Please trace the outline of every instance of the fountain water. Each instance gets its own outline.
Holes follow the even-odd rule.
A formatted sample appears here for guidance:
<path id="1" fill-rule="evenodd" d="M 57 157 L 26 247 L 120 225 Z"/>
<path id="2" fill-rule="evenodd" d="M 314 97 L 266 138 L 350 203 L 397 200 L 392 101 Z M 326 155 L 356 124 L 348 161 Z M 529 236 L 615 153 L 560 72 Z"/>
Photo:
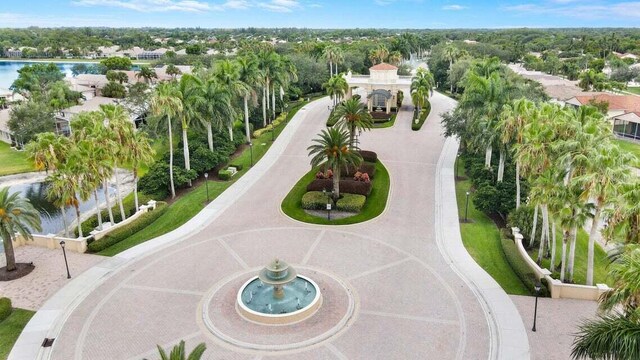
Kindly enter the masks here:
<path id="1" fill-rule="evenodd" d="M 239 290 L 237 298 L 237 308 L 241 315 L 252 321 L 267 324 L 288 324 L 300 321 L 312 315 L 320 307 L 322 300 L 319 288 L 312 280 L 297 274 L 296 270 L 285 262 L 276 259 L 260 271 L 259 275 L 251 279 Z"/>

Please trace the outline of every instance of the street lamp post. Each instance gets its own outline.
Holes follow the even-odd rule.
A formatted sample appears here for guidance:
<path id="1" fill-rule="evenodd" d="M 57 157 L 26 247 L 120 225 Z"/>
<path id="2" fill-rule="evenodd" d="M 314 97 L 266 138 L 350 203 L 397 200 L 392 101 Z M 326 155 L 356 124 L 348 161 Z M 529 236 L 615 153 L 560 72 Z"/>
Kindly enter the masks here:
<path id="1" fill-rule="evenodd" d="M 272 136 L 271 141 L 274 142 L 275 138 L 275 134 L 276 126 L 272 121 L 272 127 L 271 132 Z"/>
<path id="2" fill-rule="evenodd" d="M 63 239 L 61 242 L 60 240 L 60 245 L 63 251 L 63 255 L 64 257 L 67 274 L 67 279 L 70 279 L 71 277 L 69 270 L 68 262 L 67 260 L 65 246 L 65 242 Z"/>
<path id="3" fill-rule="evenodd" d="M 459 154 L 456 154 L 456 161 L 455 176 L 455 180 L 458 180 L 459 178 L 458 174 L 459 162 Z"/>
<path id="4" fill-rule="evenodd" d="M 468 222 L 468 211 L 469 197 L 470 193 L 468 190 L 466 193 L 466 198 L 465 215 L 465 222 Z"/>
<path id="5" fill-rule="evenodd" d="M 252 142 L 249 142 L 248 144 L 250 148 L 250 167 L 254 166 L 253 165 L 253 146 Z"/>
<path id="6" fill-rule="evenodd" d="M 206 187 L 206 191 L 207 203 L 209 203 L 209 199 L 208 182 L 208 176 L 209 176 L 207 172 L 204 173 Z"/>
<path id="7" fill-rule="evenodd" d="M 539 281 L 535 284 L 534 288 L 535 292 L 535 301 L 534 314 L 534 318 L 532 330 L 534 332 L 536 332 L 537 309 L 538 303 L 539 291 L 540 293 L 541 287 L 542 287 L 540 282 Z"/>
<path id="8" fill-rule="evenodd" d="M 331 197 L 333 193 L 333 190 L 330 194 L 326 189 L 323 189 L 323 194 L 328 197 L 327 198 L 326 208 L 327 212 L 327 220 L 330 221 L 331 219 L 330 215 L 332 207 L 332 201 Z"/>

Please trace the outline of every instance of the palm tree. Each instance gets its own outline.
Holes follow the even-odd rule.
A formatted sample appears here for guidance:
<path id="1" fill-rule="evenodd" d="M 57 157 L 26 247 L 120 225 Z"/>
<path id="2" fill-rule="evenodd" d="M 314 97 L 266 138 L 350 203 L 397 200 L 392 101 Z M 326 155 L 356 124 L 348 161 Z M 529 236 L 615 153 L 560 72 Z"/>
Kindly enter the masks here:
<path id="1" fill-rule="evenodd" d="M 134 191 L 135 211 L 137 212 L 139 208 L 138 189 L 138 173 L 141 164 L 147 164 L 151 162 L 155 153 L 151 145 L 147 134 L 141 131 L 134 131 L 131 136 L 128 146 L 125 151 L 125 156 L 128 161 L 131 162 L 133 170 L 134 186 Z"/>
<path id="2" fill-rule="evenodd" d="M 428 101 L 428 97 L 433 94 L 433 89 L 435 86 L 435 81 L 432 74 L 427 69 L 420 68 L 413 79 L 410 88 L 412 100 L 414 105 L 419 110 L 426 105 Z"/>
<path id="3" fill-rule="evenodd" d="M 279 55 L 272 50 L 267 51 L 261 51 L 258 55 L 258 59 L 259 67 L 263 76 L 263 95 L 262 99 L 263 111 L 263 125 L 267 126 L 267 114 L 271 107 L 269 103 L 272 83 L 272 80 L 278 71 L 279 62 L 280 60 Z"/>
<path id="4" fill-rule="evenodd" d="M 160 356 L 160 360 L 200 360 L 202 356 L 206 349 L 205 343 L 201 343 L 196 346 L 187 356 L 186 352 L 184 339 L 178 345 L 174 346 L 170 353 L 168 355 L 163 348 L 158 345 L 158 349 Z"/>
<path id="5" fill-rule="evenodd" d="M 323 52 L 323 56 L 327 61 L 329 63 L 330 77 L 334 76 L 333 75 L 333 63 L 336 62 L 338 48 L 332 45 L 329 45 L 324 48 Z M 336 63 L 336 67 L 337 69 L 337 65 Z M 337 74 L 337 70 L 336 68 L 336 72 Z"/>
<path id="6" fill-rule="evenodd" d="M 460 55 L 460 51 L 452 44 L 447 44 L 445 48 L 444 49 L 444 55 L 447 60 L 449 60 L 449 69 L 448 71 L 450 75 L 453 63 L 459 56 Z M 453 85 L 454 85 L 452 81 L 450 81 L 450 92 L 453 93 Z"/>
<path id="7" fill-rule="evenodd" d="M 604 312 L 598 318 L 584 322 L 580 326 L 572 347 L 572 358 L 577 359 L 640 359 L 640 325 L 638 308 L 640 296 L 640 290 L 638 286 L 640 277 L 640 250 L 635 246 L 622 254 L 616 262 L 612 264 L 609 275 L 613 280 L 615 285 L 612 290 L 603 294 L 600 299 L 600 310 Z"/>
<path id="8" fill-rule="evenodd" d="M 175 80 L 177 76 L 178 75 L 182 74 L 181 70 L 173 64 L 168 64 L 165 71 L 168 76 L 169 74 L 172 78 L 172 80 Z"/>
<path id="9" fill-rule="evenodd" d="M 61 137 L 51 132 L 44 133 L 36 134 L 35 140 L 27 144 L 26 151 L 30 158 L 34 163 L 37 170 L 45 170 L 47 171 L 56 169 L 60 164 L 64 163 L 67 152 L 66 151 L 69 146 L 69 139 L 65 137 Z"/>
<path id="10" fill-rule="evenodd" d="M 627 244 L 640 243 L 640 180 L 633 178 L 623 184 L 621 184 L 615 192 L 615 199 L 611 201 L 616 204 L 616 206 L 605 210 L 608 225 L 603 233 L 607 240 L 616 240 L 622 243 Z"/>
<path id="11" fill-rule="evenodd" d="M 338 104 L 340 100 L 347 92 L 349 87 L 347 82 L 345 78 L 339 75 L 335 75 L 330 78 L 326 82 L 322 84 L 322 89 L 323 87 L 331 98 L 335 107 Z"/>
<path id="12" fill-rule="evenodd" d="M 353 150 L 349 149 L 349 132 L 341 126 L 334 126 L 328 129 L 324 129 L 313 142 L 315 143 L 308 148 L 309 152 L 309 156 L 312 156 L 311 165 L 315 167 L 323 164 L 327 168 L 333 169 L 333 191 L 334 201 L 338 200 L 340 193 L 339 185 L 341 168 L 351 166 L 358 166 L 362 163 L 362 158 L 359 153 Z"/>
<path id="13" fill-rule="evenodd" d="M 382 63 L 387 60 L 387 59 L 389 55 L 389 50 L 383 45 L 378 45 L 378 47 L 370 52 L 369 57 L 370 61 L 375 65 L 376 64 Z"/>
<path id="14" fill-rule="evenodd" d="M 170 162 L 169 166 L 170 176 L 170 183 L 172 198 L 175 198 L 175 190 L 173 172 L 173 144 L 172 123 L 171 119 L 177 117 L 183 110 L 183 105 L 180 99 L 180 95 L 173 84 L 162 82 L 156 88 L 156 90 L 151 100 L 150 106 L 151 112 L 157 120 L 162 121 L 166 119 L 168 131 L 169 146 Z"/>
<path id="15" fill-rule="evenodd" d="M 195 121 L 201 123 L 205 122 L 199 110 L 203 108 L 205 101 L 203 90 L 203 84 L 200 79 L 190 74 L 187 74 L 182 76 L 177 85 L 176 91 L 179 99 L 182 104 L 180 111 L 176 113 L 181 122 L 182 135 L 185 169 L 190 171 L 190 157 L 188 143 L 188 130 Z M 189 179 L 189 186 L 191 186 L 191 182 Z"/>
<path id="16" fill-rule="evenodd" d="M 144 79 L 145 83 L 151 83 L 153 79 L 157 79 L 158 77 L 154 69 L 149 68 L 151 67 L 146 66 L 142 66 L 135 76 L 139 79 L 142 78 Z"/>
<path id="17" fill-rule="evenodd" d="M 388 62 L 391 64 L 395 65 L 399 65 L 403 58 L 403 54 L 398 51 L 394 51 L 390 53 L 388 57 Z"/>
<path id="18" fill-rule="evenodd" d="M 280 100 L 283 101 L 284 88 L 288 87 L 291 82 L 296 82 L 298 79 L 297 70 L 294 63 L 286 56 L 280 56 L 277 65 L 277 70 L 273 77 L 272 90 L 272 107 L 273 117 L 275 120 L 276 112 L 276 108 L 275 93 L 276 85 L 278 85 L 280 90 Z M 338 56 L 342 56 L 340 52 L 338 52 Z"/>
<path id="19" fill-rule="evenodd" d="M 243 95 L 243 100 L 245 127 L 247 141 L 251 141 L 251 137 L 249 121 L 249 109 L 248 107 L 250 98 L 252 101 L 252 105 L 256 107 L 257 96 L 256 91 L 256 87 L 259 86 L 263 75 L 260 72 L 256 58 L 253 56 L 247 56 L 245 57 L 241 57 L 237 59 L 239 79 L 247 85 L 248 92 Z"/>
<path id="20" fill-rule="evenodd" d="M 231 141 L 233 141 L 233 126 L 236 116 L 235 112 L 232 107 L 231 97 L 247 97 L 250 93 L 250 87 L 240 79 L 240 74 L 237 64 L 229 60 L 222 60 L 217 63 L 213 73 L 214 78 L 216 79 L 217 83 L 223 86 L 228 95 L 223 97 L 226 102 L 218 100 L 220 108 L 219 113 L 227 113 L 223 122 L 227 125 Z M 209 83 L 206 85 L 208 90 L 213 84 Z M 212 99 L 209 95 L 206 100 L 212 101 Z M 210 148 L 212 151 L 212 146 L 210 142 Z"/>
<path id="21" fill-rule="evenodd" d="M 16 270 L 16 264 L 13 246 L 14 236 L 17 232 L 23 237 L 27 239 L 33 239 L 31 231 L 41 231 L 41 223 L 40 216 L 28 199 L 19 197 L 19 192 L 9 194 L 9 187 L 0 188 L 0 236 L 3 242 L 4 250 L 6 261 L 6 271 L 12 271 Z"/>
<path id="22" fill-rule="evenodd" d="M 374 121 L 365 104 L 361 103 L 358 98 L 352 98 L 343 102 L 337 106 L 332 115 L 333 119 L 338 119 L 337 126 L 344 126 L 349 132 L 349 142 L 351 150 L 357 150 L 357 145 L 355 142 L 355 136 L 357 131 L 365 131 L 371 129 Z"/>
<path id="23" fill-rule="evenodd" d="M 77 222 L 78 232 L 79 237 L 83 237 L 83 233 L 81 225 L 78 193 L 81 189 L 80 175 L 75 173 L 70 166 L 67 168 L 60 168 L 55 172 L 48 176 L 46 180 L 50 185 L 47 191 L 47 198 L 62 210 L 63 217 L 65 217 L 65 233 L 68 235 L 65 212 L 64 210 L 67 206 L 71 206 L 75 209 Z"/>
<path id="24" fill-rule="evenodd" d="M 228 128 L 231 140 L 233 140 L 233 121 L 237 115 L 232 104 L 232 95 L 228 86 L 223 85 L 214 79 L 208 79 L 204 85 L 204 97 L 206 100 L 203 104 L 203 111 L 208 117 L 205 121 L 205 125 L 207 129 L 209 150 L 213 152 L 213 139 L 212 124 L 219 130 L 225 126 Z"/>

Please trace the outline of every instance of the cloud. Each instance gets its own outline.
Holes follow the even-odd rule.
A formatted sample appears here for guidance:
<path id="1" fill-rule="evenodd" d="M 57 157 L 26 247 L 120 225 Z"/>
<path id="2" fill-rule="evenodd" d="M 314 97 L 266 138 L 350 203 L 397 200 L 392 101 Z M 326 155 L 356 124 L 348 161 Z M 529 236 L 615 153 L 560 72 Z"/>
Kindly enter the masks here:
<path id="1" fill-rule="evenodd" d="M 0 12 L 0 24 L 6 27 L 22 28 L 31 26 L 52 27 L 69 26 L 69 24 L 74 24 L 74 26 L 96 26 L 97 23 L 101 26 L 117 27 L 132 26 L 131 23 L 119 18 L 114 18 L 110 16 L 98 15 L 92 15 L 91 17 L 81 16 L 68 16 L 62 17 L 55 15 L 39 15 L 16 13 Z M 141 23 L 135 26 L 150 26 L 153 24 Z"/>
<path id="2" fill-rule="evenodd" d="M 251 5 L 248 0 L 227 0 L 226 2 L 222 4 L 223 9 L 224 8 L 233 9 L 237 9 L 241 10 L 243 9 L 247 9 L 252 6 Z"/>
<path id="3" fill-rule="evenodd" d="M 257 6 L 273 12 L 291 12 L 294 10 L 302 7 L 299 1 L 295 0 L 272 0 L 268 2 L 258 2 Z"/>
<path id="4" fill-rule="evenodd" d="M 458 4 L 454 4 L 452 5 L 447 5 L 442 7 L 443 10 L 447 10 L 456 11 L 463 10 L 468 8 L 467 6 L 457 5 Z"/>
<path id="5" fill-rule="evenodd" d="M 563 0 L 554 0 L 559 5 L 546 4 L 542 5 L 530 3 L 504 7 L 503 10 L 519 13 L 522 15 L 537 14 L 543 14 L 586 19 L 595 19 L 620 17 L 627 18 L 640 18 L 640 2 L 622 2 L 605 5 L 588 5 L 568 4 L 573 1 Z"/>
<path id="6" fill-rule="evenodd" d="M 116 7 L 142 12 L 164 12 L 169 11 L 192 12 L 204 12 L 214 10 L 221 10 L 220 6 L 211 5 L 207 2 L 192 0 L 74 0 L 72 3 L 79 6 L 93 6 Z"/>

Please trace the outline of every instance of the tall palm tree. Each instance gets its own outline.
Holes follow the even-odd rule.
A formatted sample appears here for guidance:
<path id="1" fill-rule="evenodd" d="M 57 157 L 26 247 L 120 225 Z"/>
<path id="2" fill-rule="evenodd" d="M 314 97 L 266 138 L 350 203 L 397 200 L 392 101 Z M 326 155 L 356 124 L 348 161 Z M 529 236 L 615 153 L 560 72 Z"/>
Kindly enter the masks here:
<path id="1" fill-rule="evenodd" d="M 290 83 L 295 82 L 298 80 L 297 70 L 294 63 L 286 56 L 280 56 L 277 65 L 277 70 L 273 77 L 272 90 L 272 107 L 273 117 L 275 120 L 276 112 L 276 102 L 275 98 L 276 86 L 278 86 L 280 90 L 280 100 L 283 101 L 284 88 L 288 87 Z M 340 53 L 339 51 L 337 56 L 341 56 Z"/>
<path id="2" fill-rule="evenodd" d="M 334 106 L 336 106 L 344 96 L 348 90 L 349 86 L 344 77 L 336 75 L 328 79 L 327 82 L 323 83 L 322 86 L 326 91 L 331 98 Z"/>
<path id="3" fill-rule="evenodd" d="M 19 192 L 9 194 L 9 187 L 0 188 L 0 236 L 3 242 L 4 250 L 6 261 L 6 271 L 12 271 L 16 270 L 16 264 L 13 246 L 14 236 L 17 232 L 26 239 L 33 239 L 31 231 L 41 231 L 41 223 L 40 216 L 28 199 L 19 197 Z"/>
<path id="4" fill-rule="evenodd" d="M 351 150 L 357 150 L 357 145 L 355 142 L 355 136 L 357 131 L 365 131 L 371 129 L 374 121 L 365 104 L 361 103 L 358 98 L 351 98 L 339 104 L 331 116 L 337 120 L 337 126 L 344 126 L 349 132 L 349 142 Z"/>
<path id="5" fill-rule="evenodd" d="M 152 147 L 149 139 L 146 133 L 141 131 L 135 131 L 131 134 L 131 138 L 125 151 L 125 158 L 132 164 L 134 183 L 134 193 L 135 211 L 138 211 L 139 207 L 138 190 L 139 169 L 141 164 L 146 164 L 151 163 L 155 152 Z"/>
<path id="6" fill-rule="evenodd" d="M 334 126 L 328 129 L 324 129 L 313 142 L 315 143 L 308 148 L 309 152 L 309 156 L 312 156 L 311 165 L 316 166 L 324 165 L 333 170 L 333 190 L 334 202 L 338 199 L 340 192 L 339 184 L 341 168 L 351 166 L 358 166 L 362 163 L 362 158 L 358 152 L 349 148 L 349 132 L 341 126 Z"/>
<path id="7" fill-rule="evenodd" d="M 51 132 L 44 133 L 36 134 L 35 140 L 27 144 L 26 151 L 30 158 L 34 163 L 37 170 L 55 170 L 60 164 L 64 163 L 69 145 L 69 139 L 65 137 L 61 137 Z"/>
<path id="8" fill-rule="evenodd" d="M 183 339 L 178 345 L 174 346 L 170 353 L 168 355 L 163 348 L 158 345 L 158 351 L 160 355 L 160 360 L 201 360 L 202 356 L 206 349 L 205 343 L 201 343 L 196 346 L 192 351 L 192 352 L 187 355 L 185 348 L 185 343 Z"/>
<path id="9" fill-rule="evenodd" d="M 375 65 L 376 64 L 382 63 L 386 61 L 389 55 L 389 50 L 383 45 L 378 45 L 378 47 L 370 52 L 369 57 L 370 61 Z"/>
<path id="10" fill-rule="evenodd" d="M 50 184 L 47 193 L 47 198 L 62 210 L 63 216 L 65 216 L 64 210 L 68 205 L 75 209 L 79 237 L 83 237 L 83 233 L 81 225 L 78 192 L 81 188 L 81 184 L 80 179 L 81 175 L 74 173 L 75 168 L 72 171 L 71 166 L 64 168 L 60 168 L 46 178 L 46 181 Z M 65 231 L 68 237 L 68 232 L 66 228 L 66 220 L 65 222 Z"/>
<path id="11" fill-rule="evenodd" d="M 190 171 L 190 156 L 188 144 L 188 129 L 194 124 L 201 124 L 205 122 L 201 113 L 200 108 L 201 110 L 206 102 L 203 91 L 203 83 L 199 78 L 189 74 L 184 74 L 178 82 L 176 90 L 179 98 L 182 104 L 180 110 L 177 114 L 181 124 L 185 169 Z M 189 179 L 189 186 L 191 186 L 191 182 Z"/>
<path id="12" fill-rule="evenodd" d="M 262 75 L 258 67 L 258 64 L 255 56 L 245 56 L 237 59 L 239 79 L 247 85 L 248 92 L 243 95 L 243 102 L 245 126 L 247 141 L 251 141 L 251 136 L 249 120 L 249 101 L 251 100 L 253 106 L 256 106 L 257 96 L 256 89 L 260 84 L 262 77 Z"/>
<path id="13" fill-rule="evenodd" d="M 338 48 L 332 45 L 329 45 L 324 48 L 323 52 L 323 56 L 329 64 L 330 76 L 331 78 L 333 75 L 333 63 L 336 61 Z"/>
<path id="14" fill-rule="evenodd" d="M 152 96 L 150 106 L 151 112 L 158 121 L 166 121 L 168 130 L 170 162 L 169 166 L 170 176 L 170 187 L 172 198 L 175 198 L 175 190 L 173 172 L 173 145 L 172 122 L 172 118 L 176 118 L 183 110 L 183 105 L 180 99 L 180 95 L 174 85 L 170 83 L 162 82 L 156 88 L 154 95 Z"/>
<path id="15" fill-rule="evenodd" d="M 615 193 L 615 199 L 611 201 L 617 206 L 605 209 L 606 218 L 608 219 L 608 225 L 603 233 L 607 240 L 614 240 L 625 244 L 640 243 L 640 181 L 634 177 L 622 185 L 621 183 Z"/>
<path id="16" fill-rule="evenodd" d="M 237 115 L 232 103 L 232 95 L 229 88 L 213 78 L 208 80 L 204 84 L 204 97 L 206 100 L 203 104 L 203 111 L 207 116 L 204 122 L 207 129 L 208 143 L 210 151 L 213 151 L 213 136 L 212 127 L 215 126 L 218 130 L 226 126 L 229 131 L 230 139 L 233 140 L 233 122 Z"/>
<path id="17" fill-rule="evenodd" d="M 435 86 L 435 81 L 433 75 L 427 70 L 421 67 L 416 73 L 416 75 L 413 79 L 410 87 L 411 95 L 414 105 L 419 110 L 427 104 L 429 96 L 433 95 L 433 89 Z"/>
<path id="18" fill-rule="evenodd" d="M 224 96 L 224 100 L 226 100 L 226 104 L 222 101 L 218 101 L 219 107 L 224 108 L 219 111 L 227 114 L 224 122 L 228 129 L 230 138 L 233 142 L 233 125 L 236 116 L 235 111 L 233 111 L 231 98 L 242 97 L 248 96 L 250 93 L 250 87 L 240 79 L 239 69 L 236 63 L 229 60 L 223 60 L 216 63 L 216 67 L 214 68 L 213 75 L 219 85 L 220 84 L 228 94 L 228 96 Z M 206 100 L 213 101 L 209 95 Z M 207 83 L 207 89 L 213 84 Z"/>
<path id="19" fill-rule="evenodd" d="M 266 126 L 267 122 L 267 114 L 270 110 L 271 106 L 269 102 L 271 92 L 272 80 L 278 71 L 279 63 L 280 59 L 279 55 L 272 50 L 262 51 L 258 54 L 258 59 L 259 67 L 263 76 L 263 95 L 262 99 L 263 111 L 263 125 Z"/>
<path id="20" fill-rule="evenodd" d="M 444 49 L 444 55 L 447 60 L 449 60 L 449 71 L 448 69 L 449 76 L 451 76 L 451 72 L 452 66 L 455 60 L 459 57 L 460 53 L 459 49 L 452 44 L 447 44 Z M 453 81 L 450 81 L 450 92 L 453 93 Z"/>
<path id="21" fill-rule="evenodd" d="M 178 75 L 182 74 L 181 70 L 179 68 L 172 64 L 168 64 L 170 65 L 167 65 L 166 70 L 165 69 L 166 74 L 171 76 L 172 80 L 175 80 Z"/>
<path id="22" fill-rule="evenodd" d="M 154 80 L 152 79 L 157 79 L 158 77 L 154 69 L 151 68 L 147 66 L 142 66 L 138 72 L 135 75 L 137 79 L 143 78 L 146 83 L 150 83 Z"/>

